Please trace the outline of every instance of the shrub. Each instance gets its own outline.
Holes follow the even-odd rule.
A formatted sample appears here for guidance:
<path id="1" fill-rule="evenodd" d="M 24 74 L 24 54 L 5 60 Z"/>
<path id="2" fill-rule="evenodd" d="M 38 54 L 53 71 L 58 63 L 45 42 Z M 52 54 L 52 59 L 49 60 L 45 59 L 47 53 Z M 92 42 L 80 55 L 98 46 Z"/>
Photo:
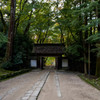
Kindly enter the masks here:
<path id="1" fill-rule="evenodd" d="M 13 65 L 16 66 L 24 66 L 24 68 L 26 64 L 27 66 L 28 57 L 30 56 L 33 46 L 33 42 L 30 36 L 29 38 L 29 35 L 19 34 L 17 33 L 14 40 L 14 52 L 13 56 L 14 54 L 13 59 L 14 57 L 13 61 Z"/>
<path id="2" fill-rule="evenodd" d="M 5 34 L 0 32 L 0 55 L 1 59 L 0 57 L 1 61 L 2 59 L 5 55 L 6 49 L 6 45 L 8 41 L 7 42 L 7 37 L 8 36 L 4 35 Z"/>
<path id="3" fill-rule="evenodd" d="M 12 65 L 13 65 L 9 59 L 8 61 L 6 61 L 1 64 L 1 68 L 5 69 L 9 70 L 7 69 L 12 69 Z"/>

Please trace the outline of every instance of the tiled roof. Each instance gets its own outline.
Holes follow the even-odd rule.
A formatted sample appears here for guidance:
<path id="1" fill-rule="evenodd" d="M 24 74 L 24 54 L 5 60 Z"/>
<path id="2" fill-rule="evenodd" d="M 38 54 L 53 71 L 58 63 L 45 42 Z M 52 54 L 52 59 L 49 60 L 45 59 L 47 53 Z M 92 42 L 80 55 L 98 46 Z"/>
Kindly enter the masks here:
<path id="1" fill-rule="evenodd" d="M 64 46 L 65 48 L 64 44 L 34 44 L 33 51 L 32 53 L 39 54 L 64 54 Z"/>

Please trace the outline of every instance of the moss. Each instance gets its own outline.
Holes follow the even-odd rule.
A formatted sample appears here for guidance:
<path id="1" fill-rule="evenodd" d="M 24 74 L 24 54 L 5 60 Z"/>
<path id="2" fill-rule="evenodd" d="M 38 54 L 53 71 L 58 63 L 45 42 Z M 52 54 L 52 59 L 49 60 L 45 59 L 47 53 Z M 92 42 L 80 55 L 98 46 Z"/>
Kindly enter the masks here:
<path id="1" fill-rule="evenodd" d="M 4 74 L 12 73 L 14 71 L 11 71 L 0 68 L 0 76 Z"/>
<path id="2" fill-rule="evenodd" d="M 87 77 L 83 74 L 82 74 L 78 76 L 80 77 L 80 78 L 86 82 L 99 90 L 100 90 L 100 78 L 94 78 L 96 79 L 91 78 L 93 79 Z"/>
<path id="3" fill-rule="evenodd" d="M 25 69 L 17 71 L 7 71 L 2 69 L 2 71 L 0 71 L 0 81 L 13 77 L 27 72 L 31 71 L 31 69 Z"/>

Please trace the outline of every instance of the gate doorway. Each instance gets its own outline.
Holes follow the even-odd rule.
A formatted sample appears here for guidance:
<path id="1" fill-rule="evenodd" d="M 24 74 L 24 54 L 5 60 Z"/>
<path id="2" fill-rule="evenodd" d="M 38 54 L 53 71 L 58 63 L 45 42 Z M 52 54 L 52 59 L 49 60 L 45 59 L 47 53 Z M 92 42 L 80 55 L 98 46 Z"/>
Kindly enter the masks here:
<path id="1" fill-rule="evenodd" d="M 43 69 L 56 69 L 56 57 L 50 57 L 44 56 L 46 57 L 41 57 L 42 59 L 41 64 L 40 65 L 42 66 L 40 66 L 42 70 Z"/>
<path id="2" fill-rule="evenodd" d="M 62 62 L 61 57 L 55 56 L 49 57 L 51 56 L 40 56 L 39 58 L 38 56 L 37 65 L 38 63 L 37 67 L 41 69 L 43 69 L 51 66 L 55 69 L 61 69 L 62 65 Z M 44 58 L 54 58 L 54 62 L 53 63 L 51 59 L 48 59 L 51 61 L 49 62 L 44 60 L 46 59 Z M 45 64 L 50 63 L 51 62 L 51 64 L 50 66 Z"/>
<path id="3" fill-rule="evenodd" d="M 55 59 L 55 57 L 45 57 L 44 60 L 44 66 L 47 67 L 51 66 L 51 67 L 55 68 L 56 64 Z"/>

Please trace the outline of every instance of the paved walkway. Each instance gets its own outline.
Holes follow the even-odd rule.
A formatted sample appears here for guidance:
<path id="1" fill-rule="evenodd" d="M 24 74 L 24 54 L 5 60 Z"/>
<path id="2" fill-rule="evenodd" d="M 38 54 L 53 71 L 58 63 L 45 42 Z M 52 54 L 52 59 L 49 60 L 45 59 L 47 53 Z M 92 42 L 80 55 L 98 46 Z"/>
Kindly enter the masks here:
<path id="1" fill-rule="evenodd" d="M 75 73 L 67 72 L 62 71 L 58 72 L 56 70 L 52 70 L 48 69 L 50 70 L 45 70 L 41 71 L 39 70 L 33 71 L 11 79 L 0 83 L 0 100 L 100 100 L 100 91 L 99 91 L 93 87 L 89 85 L 80 79 Z"/>

